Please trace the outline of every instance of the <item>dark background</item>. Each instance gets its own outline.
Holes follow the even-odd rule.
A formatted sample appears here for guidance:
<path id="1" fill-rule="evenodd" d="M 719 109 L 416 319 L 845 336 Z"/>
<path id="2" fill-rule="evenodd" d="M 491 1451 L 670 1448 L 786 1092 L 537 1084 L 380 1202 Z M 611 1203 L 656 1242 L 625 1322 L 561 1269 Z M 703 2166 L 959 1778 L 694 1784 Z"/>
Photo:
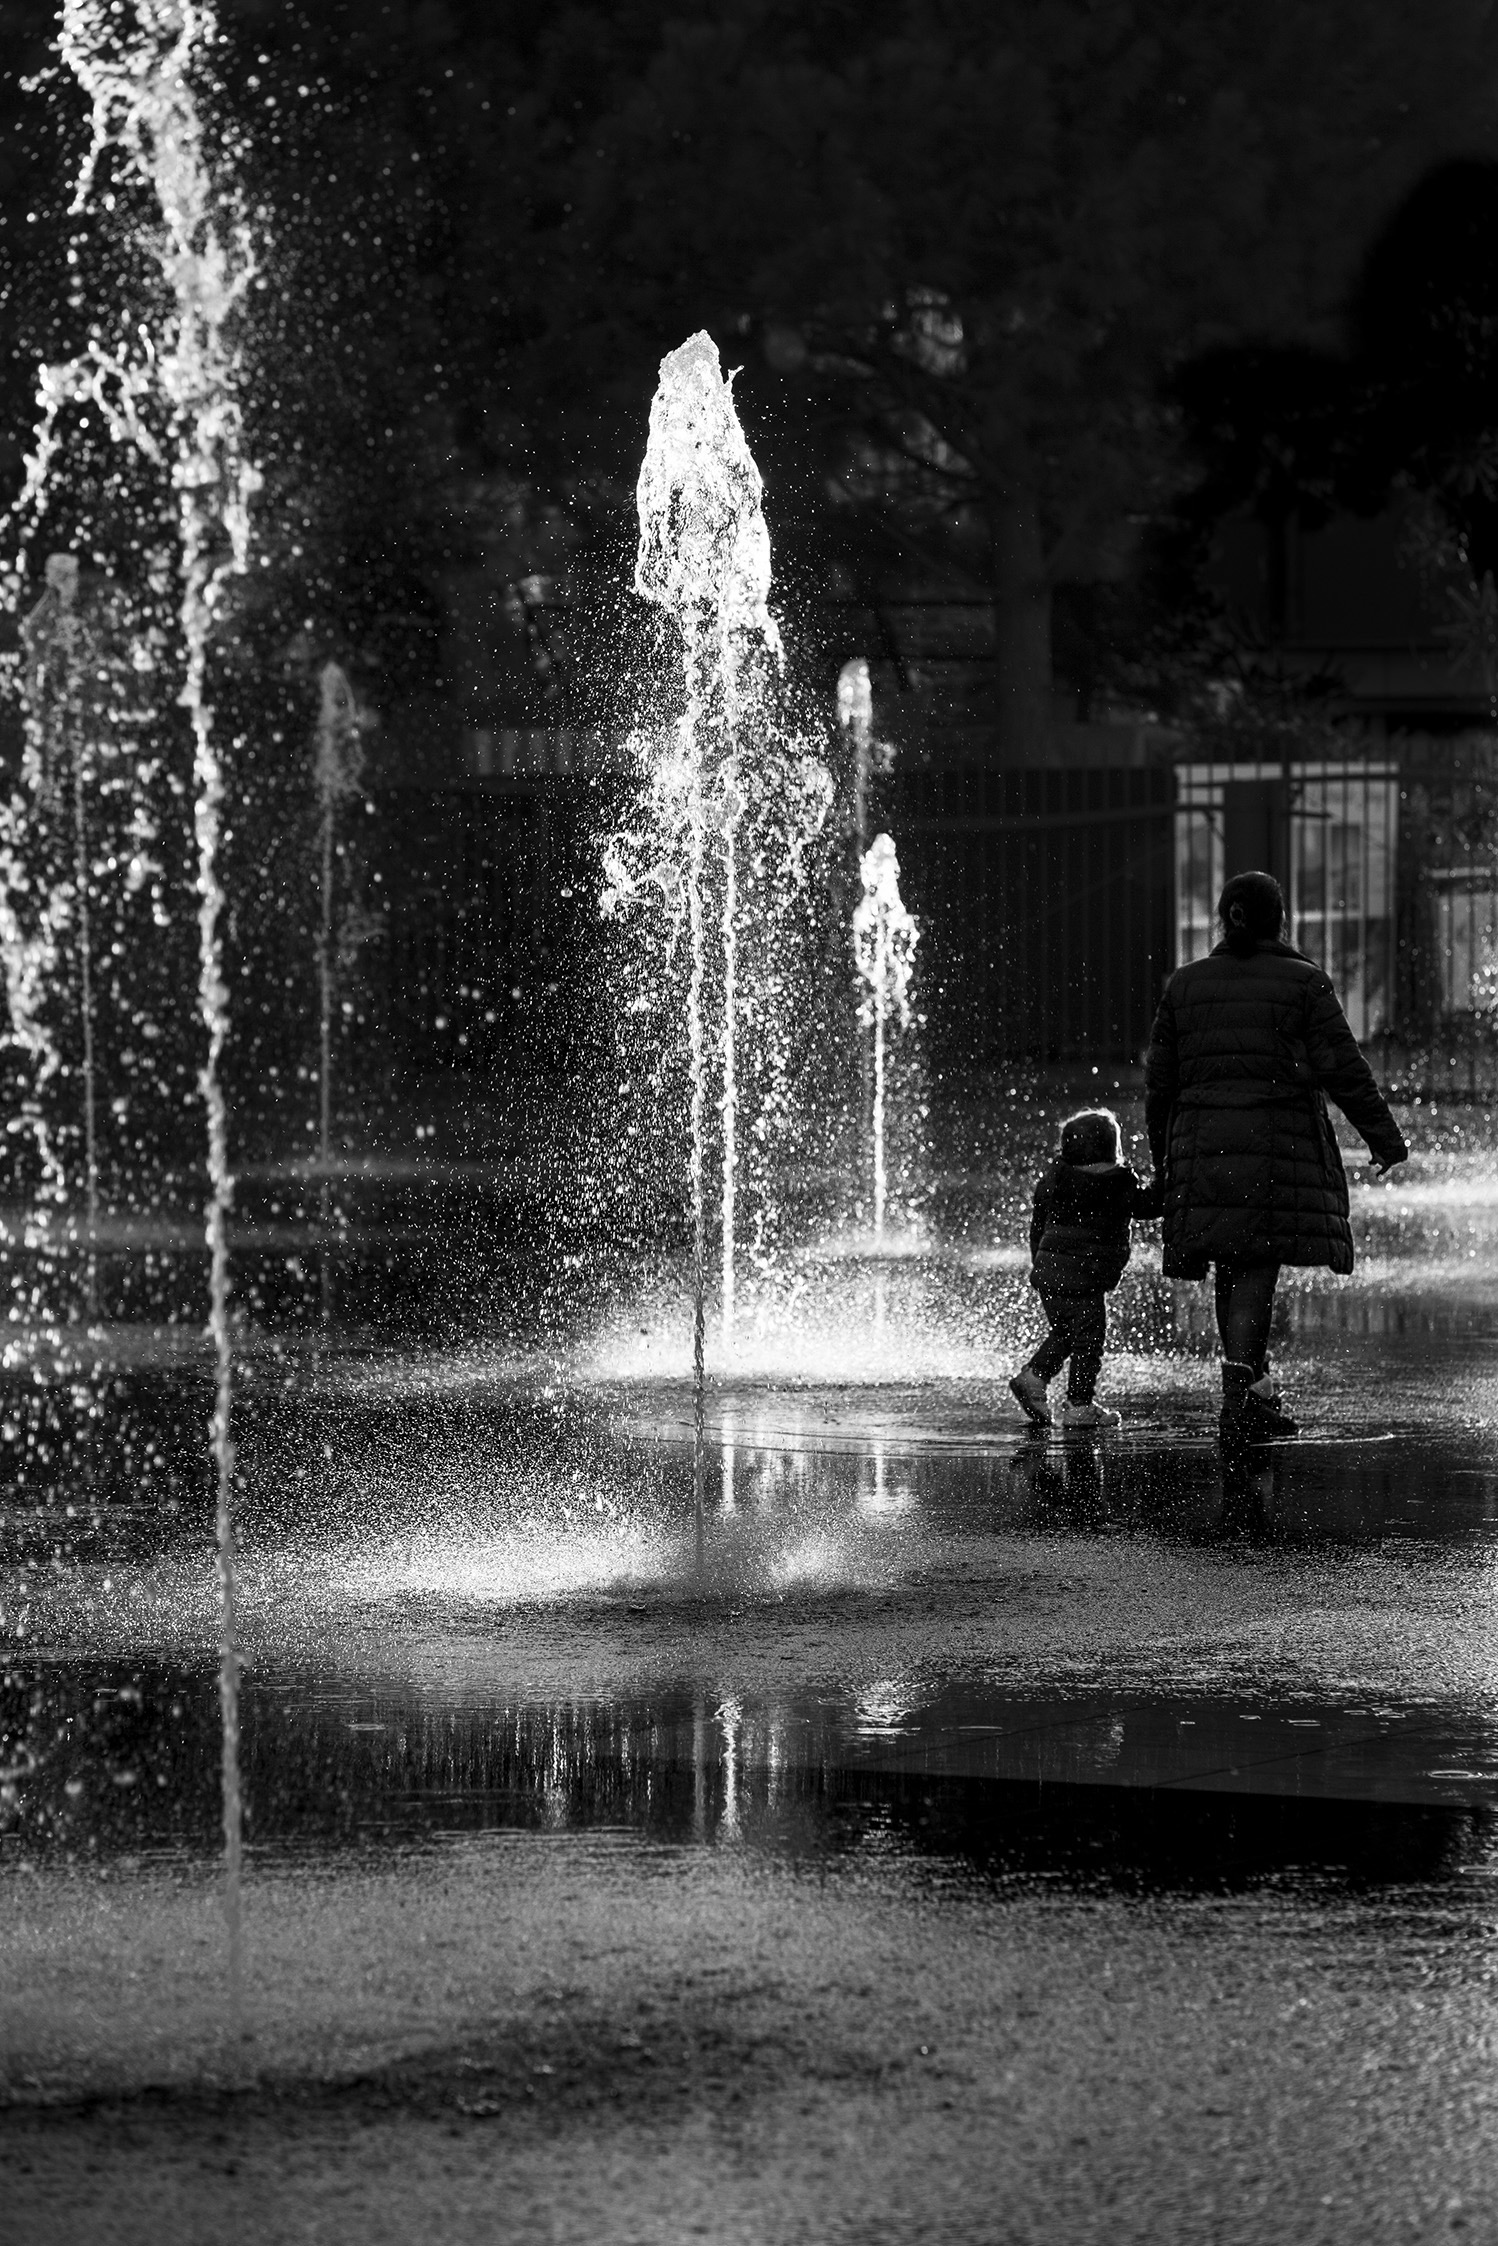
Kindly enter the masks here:
<path id="1" fill-rule="evenodd" d="M 1254 7 L 1227 0 L 1044 0 L 515 8 L 485 0 L 354 6 L 226 0 L 208 114 L 257 235 L 262 276 L 246 346 L 251 441 L 267 475 L 233 660 L 245 730 L 234 872 L 245 907 L 241 979 L 292 994 L 241 1038 L 246 1084 L 305 1063 L 305 913 L 289 906 L 315 820 L 307 776 L 320 666 L 342 664 L 363 714 L 368 804 L 343 845 L 364 924 L 349 1037 L 374 1081 L 575 1073 L 590 922 L 589 845 L 620 786 L 613 744 L 635 708 L 649 643 L 632 593 L 633 489 L 659 357 L 699 326 L 718 340 L 767 489 L 777 594 L 799 686 L 829 708 L 842 662 L 870 661 L 878 730 L 897 750 L 878 810 L 895 829 L 926 936 L 922 973 L 933 1055 L 943 1069 L 1138 1051 L 1171 949 L 1175 773 L 1183 758 L 1408 752 L 1426 853 L 1490 852 L 1489 652 L 1498 504 L 1493 385 L 1498 344 L 1498 16 L 1476 0 Z M 52 10 L 7 0 L 0 149 L 0 483 L 19 484 L 38 360 L 71 352 L 138 269 L 123 213 L 69 214 L 85 103 L 51 58 Z M 1401 929 L 1398 1001 L 1385 1026 L 1411 1048 L 1454 1037 L 1425 960 L 1435 925 L 1415 886 Z M 1363 654 L 1423 650 L 1417 682 L 1374 692 Z M 51 525 L 59 547 L 98 537 L 86 490 Z"/>

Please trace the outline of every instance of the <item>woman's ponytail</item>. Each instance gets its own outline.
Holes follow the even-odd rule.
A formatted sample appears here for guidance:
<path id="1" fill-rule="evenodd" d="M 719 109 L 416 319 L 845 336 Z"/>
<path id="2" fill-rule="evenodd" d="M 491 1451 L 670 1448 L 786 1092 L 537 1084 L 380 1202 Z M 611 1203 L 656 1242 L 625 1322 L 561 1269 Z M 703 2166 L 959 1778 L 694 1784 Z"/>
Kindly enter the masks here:
<path id="1" fill-rule="evenodd" d="M 1280 937 L 1284 922 L 1284 899 L 1278 882 L 1269 873 L 1254 871 L 1234 875 L 1225 885 L 1219 901 L 1219 917 L 1228 948 L 1237 957 L 1251 957 L 1261 942 L 1274 942 Z"/>

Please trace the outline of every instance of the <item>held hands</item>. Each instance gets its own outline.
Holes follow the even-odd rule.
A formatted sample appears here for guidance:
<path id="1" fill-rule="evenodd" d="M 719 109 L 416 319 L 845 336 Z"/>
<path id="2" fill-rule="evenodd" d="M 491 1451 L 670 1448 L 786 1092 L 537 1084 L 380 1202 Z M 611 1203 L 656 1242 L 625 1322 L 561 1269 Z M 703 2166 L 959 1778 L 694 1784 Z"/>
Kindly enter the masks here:
<path id="1" fill-rule="evenodd" d="M 1399 1154 L 1388 1157 L 1373 1156 L 1370 1163 L 1370 1176 L 1376 1180 L 1384 1178 L 1398 1165 L 1407 1159 L 1407 1149 L 1403 1149 Z"/>

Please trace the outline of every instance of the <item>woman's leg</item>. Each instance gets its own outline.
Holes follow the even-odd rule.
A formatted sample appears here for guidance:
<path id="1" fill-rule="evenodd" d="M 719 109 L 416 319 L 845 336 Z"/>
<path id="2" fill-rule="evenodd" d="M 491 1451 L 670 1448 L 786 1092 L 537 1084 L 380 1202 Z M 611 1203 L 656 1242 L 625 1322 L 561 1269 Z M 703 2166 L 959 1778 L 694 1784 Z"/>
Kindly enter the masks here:
<path id="1" fill-rule="evenodd" d="M 1218 1261 L 1214 1270 L 1214 1305 L 1220 1343 L 1224 1357 L 1231 1360 L 1233 1354 L 1228 1341 L 1232 1290 L 1235 1268 L 1231 1263 Z"/>
<path id="2" fill-rule="evenodd" d="M 1256 1378 L 1264 1373 L 1279 1270 L 1278 1263 L 1235 1264 L 1218 1262 L 1215 1273 L 1215 1308 L 1224 1358 L 1234 1363 L 1251 1367 Z"/>

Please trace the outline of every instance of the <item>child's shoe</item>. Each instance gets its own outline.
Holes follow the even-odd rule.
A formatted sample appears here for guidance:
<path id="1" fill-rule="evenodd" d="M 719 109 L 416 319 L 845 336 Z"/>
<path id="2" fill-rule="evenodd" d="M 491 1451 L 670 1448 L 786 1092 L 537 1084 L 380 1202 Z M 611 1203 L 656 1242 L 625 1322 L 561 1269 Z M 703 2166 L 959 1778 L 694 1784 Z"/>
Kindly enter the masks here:
<path id="1" fill-rule="evenodd" d="M 1063 1409 L 1063 1424 L 1068 1428 L 1116 1428 L 1122 1425 L 1121 1415 L 1115 1410 L 1092 1403 L 1076 1403 L 1068 1402 Z"/>
<path id="2" fill-rule="evenodd" d="M 1052 1425 L 1052 1414 L 1048 1404 L 1046 1384 L 1040 1380 L 1039 1376 L 1027 1367 L 1021 1370 L 1009 1383 L 1010 1391 L 1024 1413 L 1037 1426 L 1048 1426 Z"/>

